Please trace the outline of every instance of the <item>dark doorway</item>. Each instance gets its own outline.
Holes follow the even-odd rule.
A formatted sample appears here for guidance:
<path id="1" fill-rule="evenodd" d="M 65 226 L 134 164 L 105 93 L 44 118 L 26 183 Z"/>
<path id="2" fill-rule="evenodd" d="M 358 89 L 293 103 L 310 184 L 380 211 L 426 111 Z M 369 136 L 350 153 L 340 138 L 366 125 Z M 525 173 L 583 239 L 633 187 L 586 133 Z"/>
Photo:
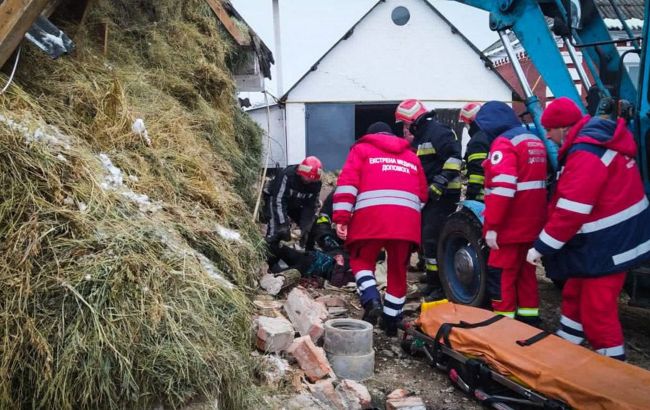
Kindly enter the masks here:
<path id="1" fill-rule="evenodd" d="M 369 126 L 375 122 L 382 121 L 389 125 L 393 130 L 396 135 L 402 136 L 402 128 L 396 126 L 394 114 L 398 104 L 379 104 L 357 105 L 355 107 L 355 140 L 364 135 Z"/>
<path id="2" fill-rule="evenodd" d="M 436 119 L 441 123 L 448 126 L 453 129 L 460 141 L 463 134 L 464 123 L 459 121 L 459 117 L 460 109 L 436 109 Z"/>
<path id="3" fill-rule="evenodd" d="M 355 110 L 353 104 L 321 103 L 311 103 L 305 105 L 306 131 L 306 154 L 317 156 L 321 161 L 326 171 L 341 169 L 345 161 L 350 148 L 355 141 L 353 129 Z"/>
<path id="4" fill-rule="evenodd" d="M 390 125 L 396 135 L 403 136 L 403 132 L 402 127 L 395 124 L 394 114 L 398 104 L 377 104 L 355 105 L 355 140 L 359 138 L 365 134 L 368 127 L 373 123 L 378 121 L 382 121 Z M 462 138 L 463 123 L 458 121 L 459 109 L 436 109 L 436 118 L 439 122 L 448 126 L 454 130 L 459 138 Z"/>

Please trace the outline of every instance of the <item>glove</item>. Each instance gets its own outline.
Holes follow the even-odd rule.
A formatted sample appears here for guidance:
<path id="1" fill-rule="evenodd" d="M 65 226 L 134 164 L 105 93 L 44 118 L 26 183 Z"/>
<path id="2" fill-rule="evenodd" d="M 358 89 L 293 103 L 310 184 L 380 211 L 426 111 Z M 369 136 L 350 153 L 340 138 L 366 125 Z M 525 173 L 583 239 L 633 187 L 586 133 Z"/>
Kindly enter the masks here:
<path id="1" fill-rule="evenodd" d="M 433 201 L 434 202 L 439 200 L 443 192 L 436 184 L 431 184 L 429 187 L 429 201 Z"/>
<path id="2" fill-rule="evenodd" d="M 487 246 L 491 249 L 499 250 L 499 247 L 497 243 L 497 232 L 491 230 L 486 232 L 485 238 Z"/>
<path id="3" fill-rule="evenodd" d="M 534 265 L 541 266 L 541 260 L 542 254 L 539 252 L 533 247 L 528 250 L 526 260 L 529 263 Z"/>
<path id="4" fill-rule="evenodd" d="M 348 225 L 338 224 L 336 224 L 336 231 L 337 235 L 340 239 L 345 240 L 347 237 Z"/>
<path id="5" fill-rule="evenodd" d="M 429 188 L 429 199 L 432 201 L 437 201 L 442 195 L 448 182 L 447 178 L 442 175 L 435 175 Z"/>

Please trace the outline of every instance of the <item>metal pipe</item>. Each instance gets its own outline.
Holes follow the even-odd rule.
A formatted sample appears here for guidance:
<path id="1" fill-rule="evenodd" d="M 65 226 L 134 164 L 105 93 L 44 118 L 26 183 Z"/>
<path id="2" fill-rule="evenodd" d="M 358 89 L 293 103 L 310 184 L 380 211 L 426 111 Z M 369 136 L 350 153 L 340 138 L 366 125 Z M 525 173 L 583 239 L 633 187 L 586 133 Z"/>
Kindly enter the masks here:
<path id="1" fill-rule="evenodd" d="M 586 90 L 589 90 L 591 87 L 591 83 L 585 71 L 581 61 L 578 61 L 576 50 L 570 42 L 567 37 L 563 37 L 564 44 L 567 49 L 569 55 L 577 71 L 581 81 Z"/>
<path id="2" fill-rule="evenodd" d="M 512 64 L 512 66 L 526 96 L 525 101 L 526 108 L 533 118 L 537 134 L 544 143 L 547 150 L 547 154 L 552 170 L 554 171 L 558 170 L 557 147 L 553 142 L 546 138 L 546 132 L 541 123 L 541 117 L 542 109 L 540 101 L 534 94 L 526 78 L 523 70 L 505 30 L 500 30 L 498 33 L 505 50 Z"/>
<path id="3" fill-rule="evenodd" d="M 274 27 L 275 57 L 274 55 L 276 69 L 277 81 L 277 94 L 282 97 L 283 93 L 283 76 L 282 63 L 281 40 L 280 19 L 279 0 L 272 0 L 273 14 Z"/>
<path id="4" fill-rule="evenodd" d="M 525 94 L 526 98 L 531 98 L 534 94 L 527 80 L 522 67 L 515 53 L 509 38 L 505 30 L 498 31 L 498 32 L 498 33 L 507 55 L 511 62 L 512 66 Z"/>

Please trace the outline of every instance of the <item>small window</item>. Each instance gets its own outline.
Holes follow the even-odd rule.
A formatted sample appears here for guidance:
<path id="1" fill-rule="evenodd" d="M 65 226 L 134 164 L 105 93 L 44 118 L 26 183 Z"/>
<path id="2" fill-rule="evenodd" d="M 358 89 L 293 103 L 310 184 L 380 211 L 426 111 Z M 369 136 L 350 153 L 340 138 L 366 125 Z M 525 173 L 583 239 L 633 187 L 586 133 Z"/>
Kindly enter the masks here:
<path id="1" fill-rule="evenodd" d="M 409 20 L 410 18 L 410 14 L 409 10 L 405 7 L 401 6 L 397 6 L 392 12 L 391 16 L 392 20 L 396 25 L 401 26 L 405 25 Z"/>

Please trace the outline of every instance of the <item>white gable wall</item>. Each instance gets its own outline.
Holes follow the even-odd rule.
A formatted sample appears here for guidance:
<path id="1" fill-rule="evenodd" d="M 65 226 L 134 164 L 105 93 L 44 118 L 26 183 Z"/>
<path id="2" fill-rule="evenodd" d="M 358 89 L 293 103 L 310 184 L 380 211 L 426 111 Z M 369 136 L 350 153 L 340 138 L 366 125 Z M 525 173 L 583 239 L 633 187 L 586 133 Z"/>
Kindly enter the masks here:
<path id="1" fill-rule="evenodd" d="M 389 0 L 379 5 L 357 25 L 351 37 L 339 43 L 319 64 L 317 70 L 309 73 L 289 94 L 287 102 L 313 102 L 398 101 L 408 98 L 417 98 L 427 102 L 428 107 L 460 107 L 465 101 L 511 100 L 511 91 L 497 75 L 486 68 L 476 53 L 459 35 L 451 33 L 450 27 L 422 0 Z M 405 26 L 396 26 L 391 19 L 391 11 L 398 6 L 405 6 L 410 12 L 410 19 Z"/>

